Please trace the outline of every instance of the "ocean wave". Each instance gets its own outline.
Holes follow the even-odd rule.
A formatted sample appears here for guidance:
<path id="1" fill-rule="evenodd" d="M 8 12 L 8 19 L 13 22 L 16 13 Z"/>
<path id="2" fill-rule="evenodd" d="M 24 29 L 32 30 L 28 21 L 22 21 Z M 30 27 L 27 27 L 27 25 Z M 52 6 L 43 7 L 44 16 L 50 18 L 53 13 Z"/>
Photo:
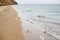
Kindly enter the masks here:
<path id="1" fill-rule="evenodd" d="M 36 17 L 30 18 L 34 21 L 37 21 L 41 22 L 50 23 L 60 25 L 60 23 L 56 21 L 59 19 L 50 18 L 45 16 L 39 15 Z M 48 20 L 49 20 L 49 21 L 48 22 Z"/>
<path id="2" fill-rule="evenodd" d="M 49 11 L 48 12 L 60 13 L 60 11 L 54 10 L 51 10 Z"/>
<path id="3" fill-rule="evenodd" d="M 60 23 L 54 22 L 49 22 L 41 20 L 37 20 L 41 22 L 50 23 L 60 25 Z"/>

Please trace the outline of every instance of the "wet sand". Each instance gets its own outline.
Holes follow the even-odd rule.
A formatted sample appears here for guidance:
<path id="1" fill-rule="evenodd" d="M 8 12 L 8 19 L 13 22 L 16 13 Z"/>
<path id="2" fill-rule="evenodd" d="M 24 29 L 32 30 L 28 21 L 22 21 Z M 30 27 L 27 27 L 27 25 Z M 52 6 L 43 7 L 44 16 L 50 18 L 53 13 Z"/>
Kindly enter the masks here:
<path id="1" fill-rule="evenodd" d="M 23 38 L 23 33 L 22 32 L 21 20 L 18 19 L 17 12 L 12 8 L 10 6 L 6 6 L 6 7 L 0 7 L 1 10 L 0 10 L 0 40 L 22 40 L 25 39 Z M 1 11 L 2 10 L 2 11 Z"/>

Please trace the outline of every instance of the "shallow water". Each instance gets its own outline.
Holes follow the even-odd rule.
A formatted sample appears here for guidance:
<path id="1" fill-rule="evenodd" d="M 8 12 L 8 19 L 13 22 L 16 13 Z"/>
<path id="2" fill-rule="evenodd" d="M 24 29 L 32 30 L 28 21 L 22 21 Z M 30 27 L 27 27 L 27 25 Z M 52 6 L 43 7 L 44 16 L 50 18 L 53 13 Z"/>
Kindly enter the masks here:
<path id="1" fill-rule="evenodd" d="M 50 5 L 44 4 L 42 5 L 42 4 L 35 5 L 35 4 L 30 4 L 29 6 L 27 3 L 26 5 L 17 5 L 17 6 L 13 6 L 17 11 L 18 12 L 18 16 L 21 17 L 21 20 L 22 20 L 23 32 L 24 33 L 25 40 L 60 40 L 57 38 L 47 33 L 47 34 L 44 33 L 44 31 L 47 31 L 50 30 L 52 34 L 53 33 L 53 34 L 56 33 L 57 36 L 60 35 L 60 18 L 59 17 L 60 17 L 60 5 L 58 4 L 56 5 L 56 4 L 50 4 Z M 60 36 L 59 37 L 60 37 Z"/>

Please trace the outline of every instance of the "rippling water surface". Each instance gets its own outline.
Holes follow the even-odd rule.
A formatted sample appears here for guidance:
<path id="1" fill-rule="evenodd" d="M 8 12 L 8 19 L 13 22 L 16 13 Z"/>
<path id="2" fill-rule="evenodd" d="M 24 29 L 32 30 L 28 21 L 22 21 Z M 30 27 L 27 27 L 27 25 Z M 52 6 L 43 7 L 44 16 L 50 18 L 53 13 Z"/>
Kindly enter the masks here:
<path id="1" fill-rule="evenodd" d="M 42 16 L 40 15 L 47 17 L 47 18 L 60 19 L 59 16 L 60 18 L 60 5 L 58 4 L 53 4 L 47 5 L 49 4 L 42 4 L 44 5 L 40 4 L 33 4 L 27 5 L 29 4 L 25 5 L 20 5 L 20 8 L 22 12 L 23 10 L 26 14 L 26 12 L 32 12 L 30 14 L 38 15 Z"/>
<path id="2" fill-rule="evenodd" d="M 53 37 L 54 36 L 49 35 L 51 36 L 41 33 L 43 32 L 40 32 L 40 30 L 41 28 L 41 31 L 47 30 L 50 30 L 52 34 L 53 33 L 54 35 L 54 33 L 58 35 L 60 35 L 60 5 L 58 4 L 26 4 L 22 5 L 19 5 L 14 8 L 17 9 L 18 13 L 18 15 L 22 18 L 23 24 L 23 29 L 25 33 L 26 40 L 42 40 L 38 37 L 42 36 L 46 37 L 46 38 L 45 40 L 50 40 L 48 39 L 47 38 L 50 38 L 50 39 L 51 40 L 59 40 L 55 38 L 55 39 Z M 29 29 L 31 30 L 29 31 L 34 31 L 32 33 L 30 32 L 32 34 L 26 33 L 26 30 L 28 30 L 28 32 L 29 32 L 28 28 Z M 51 39 L 50 37 L 52 37 Z M 41 34 L 42 34 L 42 35 L 41 36 Z"/>

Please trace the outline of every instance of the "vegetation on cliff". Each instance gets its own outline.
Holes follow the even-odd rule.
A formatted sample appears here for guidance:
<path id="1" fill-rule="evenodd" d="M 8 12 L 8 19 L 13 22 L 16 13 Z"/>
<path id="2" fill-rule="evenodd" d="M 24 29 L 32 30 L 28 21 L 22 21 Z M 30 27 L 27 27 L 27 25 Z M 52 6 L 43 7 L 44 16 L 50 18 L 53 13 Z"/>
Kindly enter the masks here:
<path id="1" fill-rule="evenodd" d="M 0 6 L 9 5 L 13 5 L 18 3 L 13 0 L 0 0 Z"/>

